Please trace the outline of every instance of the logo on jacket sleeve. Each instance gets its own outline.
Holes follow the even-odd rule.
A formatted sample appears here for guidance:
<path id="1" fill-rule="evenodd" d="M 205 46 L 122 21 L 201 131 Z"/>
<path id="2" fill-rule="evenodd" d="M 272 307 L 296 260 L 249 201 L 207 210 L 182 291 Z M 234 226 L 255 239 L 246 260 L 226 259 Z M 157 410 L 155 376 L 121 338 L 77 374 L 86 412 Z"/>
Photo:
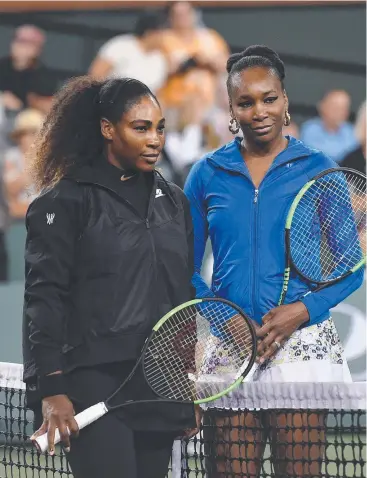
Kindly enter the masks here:
<path id="1" fill-rule="evenodd" d="M 165 195 L 162 191 L 161 189 L 156 189 L 156 193 L 155 198 L 157 198 L 165 196 Z"/>
<path id="2" fill-rule="evenodd" d="M 48 225 L 52 225 L 55 217 L 55 213 L 46 213 L 47 226 Z"/>

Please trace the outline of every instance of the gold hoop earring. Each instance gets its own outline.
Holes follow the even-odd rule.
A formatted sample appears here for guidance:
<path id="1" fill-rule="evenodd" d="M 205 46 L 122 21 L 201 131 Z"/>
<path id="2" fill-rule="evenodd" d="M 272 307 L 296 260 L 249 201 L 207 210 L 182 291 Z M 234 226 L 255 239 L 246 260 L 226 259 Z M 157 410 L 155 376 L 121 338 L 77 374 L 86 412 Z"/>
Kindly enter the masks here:
<path id="1" fill-rule="evenodd" d="M 289 126 L 291 122 L 291 117 L 288 111 L 289 110 L 286 110 L 285 115 L 284 122 L 284 126 Z"/>
<path id="2" fill-rule="evenodd" d="M 239 132 L 240 128 L 238 123 L 236 119 L 232 117 L 231 117 L 228 128 L 230 132 L 234 135 L 235 135 Z"/>

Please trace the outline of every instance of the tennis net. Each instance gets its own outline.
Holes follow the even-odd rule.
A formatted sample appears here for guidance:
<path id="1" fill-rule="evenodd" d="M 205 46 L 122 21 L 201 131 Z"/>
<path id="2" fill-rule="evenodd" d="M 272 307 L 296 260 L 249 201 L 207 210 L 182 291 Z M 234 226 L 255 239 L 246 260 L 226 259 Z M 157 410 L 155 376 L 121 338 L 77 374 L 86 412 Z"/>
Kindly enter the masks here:
<path id="1" fill-rule="evenodd" d="M 175 442 L 168 478 L 296 478 L 306 477 L 311 478 L 352 478 L 366 477 L 366 383 L 360 383 L 293 383 L 255 383 L 247 384 L 216 403 L 217 409 L 206 411 L 201 432 L 194 439 Z M 32 432 L 32 413 L 26 410 L 24 404 L 24 385 L 21 379 L 23 369 L 19 364 L 0 363 L 0 478 L 73 477 L 60 448 L 55 456 L 39 455 L 30 443 L 29 438 Z"/>

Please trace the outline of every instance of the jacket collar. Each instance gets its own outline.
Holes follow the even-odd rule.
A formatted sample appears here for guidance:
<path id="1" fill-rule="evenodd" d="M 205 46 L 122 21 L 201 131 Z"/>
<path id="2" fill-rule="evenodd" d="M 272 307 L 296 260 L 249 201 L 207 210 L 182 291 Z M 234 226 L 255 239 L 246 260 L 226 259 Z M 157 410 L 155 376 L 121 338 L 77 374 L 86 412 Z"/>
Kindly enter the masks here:
<path id="1" fill-rule="evenodd" d="M 95 163 L 91 163 L 93 164 L 85 166 L 72 168 L 65 178 L 73 180 L 81 184 L 87 184 L 102 188 L 111 191 L 122 199 L 127 202 L 118 183 L 118 173 L 115 180 L 112 176 L 114 171 L 108 168 L 101 167 Z M 175 207 L 178 208 L 177 202 L 175 200 L 172 192 L 168 184 L 159 173 L 155 172 L 153 173 L 153 185 L 148 210 L 148 217 L 150 217 L 153 208 L 156 192 L 158 187 L 168 196 Z"/>
<path id="2" fill-rule="evenodd" d="M 228 171 L 237 172 L 248 175 L 248 171 L 242 156 L 241 153 L 241 138 L 235 138 L 234 140 L 221 148 L 208 155 L 208 159 L 211 163 L 220 168 Z M 308 149 L 301 141 L 289 136 L 285 136 L 288 140 L 288 147 L 276 156 L 272 165 L 272 168 L 279 166 L 286 163 L 306 157 L 312 154 L 312 150 Z"/>
<path id="3" fill-rule="evenodd" d="M 95 161 L 94 163 L 85 166 L 72 168 L 68 173 L 66 177 L 82 184 L 92 184 L 112 191 L 119 195 L 121 194 L 121 190 L 119 182 L 123 173 L 122 169 L 120 174 L 120 171 L 112 165 Z M 154 184 L 157 182 L 154 179 Z"/>

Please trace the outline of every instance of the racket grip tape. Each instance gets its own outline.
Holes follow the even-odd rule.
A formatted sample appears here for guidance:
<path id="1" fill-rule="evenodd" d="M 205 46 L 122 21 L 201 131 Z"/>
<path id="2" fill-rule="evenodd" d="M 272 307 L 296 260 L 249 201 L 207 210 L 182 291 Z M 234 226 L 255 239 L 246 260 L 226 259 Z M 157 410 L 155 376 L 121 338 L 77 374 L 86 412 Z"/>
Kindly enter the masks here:
<path id="1" fill-rule="evenodd" d="M 74 417 L 80 430 L 92 423 L 100 418 L 108 412 L 108 410 L 104 402 L 101 402 L 97 404 L 90 407 L 78 414 Z M 47 433 L 46 433 L 34 439 L 33 442 L 39 452 L 44 453 L 48 448 L 48 444 Z M 60 442 L 60 437 L 59 430 L 56 428 L 54 442 L 55 445 Z"/>

